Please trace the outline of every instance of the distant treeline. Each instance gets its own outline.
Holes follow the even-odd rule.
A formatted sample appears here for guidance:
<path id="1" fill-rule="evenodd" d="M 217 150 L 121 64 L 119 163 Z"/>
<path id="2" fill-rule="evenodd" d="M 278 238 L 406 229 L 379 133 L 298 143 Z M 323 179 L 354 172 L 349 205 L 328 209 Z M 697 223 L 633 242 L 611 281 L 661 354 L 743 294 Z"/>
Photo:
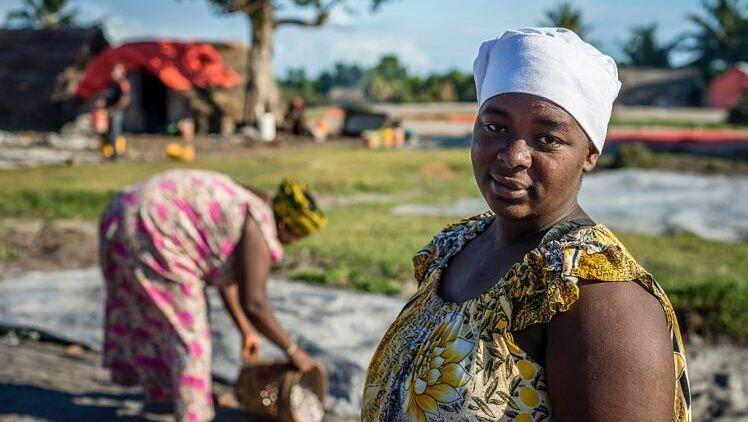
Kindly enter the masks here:
<path id="1" fill-rule="evenodd" d="M 698 86 L 702 91 L 715 75 L 739 63 L 748 61 L 748 7 L 745 0 L 704 0 L 701 5 L 701 12 L 689 14 L 685 18 L 691 23 L 688 30 L 667 40 L 660 39 L 657 22 L 644 23 L 631 28 L 627 38 L 618 42 L 621 51 L 616 58 L 620 67 L 667 68 L 673 67 L 672 56 L 677 53 L 689 57 L 682 65 L 697 68 L 700 72 Z M 395 56 L 388 55 L 381 58 L 375 66 L 366 68 L 351 64 L 337 63 L 331 69 L 321 73 L 316 79 L 310 79 L 303 69 L 292 70 L 280 81 L 287 96 L 302 94 L 310 103 L 329 102 L 329 93 L 334 87 L 357 88 L 362 101 L 391 102 L 432 101 L 474 101 L 475 91 L 471 74 L 453 71 L 422 77 L 411 75 Z M 564 0 L 546 11 L 539 26 L 564 27 L 572 30 L 587 40 L 592 27 L 586 22 L 582 8 Z M 610 50 L 611 45 L 599 46 L 603 51 Z"/>
<path id="2" fill-rule="evenodd" d="M 476 93 L 472 74 L 454 70 L 422 77 L 409 74 L 407 69 L 394 55 L 385 55 L 373 67 L 365 68 L 355 64 L 337 63 L 329 70 L 325 70 L 316 78 L 310 78 L 303 69 L 290 69 L 286 76 L 279 79 L 286 98 L 301 94 L 310 104 L 321 104 L 329 101 L 332 88 L 342 88 L 348 91 L 344 94 L 348 99 L 381 102 L 441 102 L 474 101 Z"/>

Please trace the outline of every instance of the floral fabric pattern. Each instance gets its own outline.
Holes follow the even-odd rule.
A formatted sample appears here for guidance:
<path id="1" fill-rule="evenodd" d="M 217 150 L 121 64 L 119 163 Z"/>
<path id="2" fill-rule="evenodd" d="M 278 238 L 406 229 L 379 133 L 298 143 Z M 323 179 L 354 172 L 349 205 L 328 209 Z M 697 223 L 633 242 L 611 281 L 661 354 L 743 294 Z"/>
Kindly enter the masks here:
<path id="1" fill-rule="evenodd" d="M 178 419 L 192 422 L 213 420 L 210 331 L 204 289 L 209 285 L 222 286 L 230 282 L 233 269 L 232 257 L 248 216 L 254 219 L 264 236 L 274 260 L 280 260 L 283 251 L 277 238 L 275 222 L 269 205 L 225 176 L 210 172 L 191 170 L 176 170 L 157 175 L 142 183 L 127 188 L 116 196 L 102 215 L 100 223 L 100 261 L 106 285 L 104 366 L 110 369 L 112 381 L 122 384 L 143 386 L 148 402 L 173 402 Z"/>
<path id="2" fill-rule="evenodd" d="M 434 330 L 432 335 L 420 350 L 415 364 L 415 368 L 407 385 L 408 399 L 408 415 L 411 420 L 426 421 L 426 415 L 438 417 L 438 404 L 451 404 L 464 400 L 463 387 L 470 381 L 470 376 L 466 368 L 470 363 L 468 359 L 476 343 L 460 331 L 464 328 L 463 322 L 464 318 L 461 314 L 451 314 Z"/>
<path id="3" fill-rule="evenodd" d="M 675 315 L 665 293 L 652 277 L 641 267 L 608 229 L 602 225 L 584 226 L 574 223 L 564 223 L 549 231 L 536 249 L 531 251 L 488 291 L 476 298 L 459 304 L 442 300 L 437 293 L 439 280 L 449 260 L 493 221 L 493 214 L 486 213 L 449 226 L 440 233 L 413 258 L 415 274 L 419 287 L 384 336 L 370 364 L 365 385 L 362 410 L 362 421 L 552 421 L 552 411 L 543 367 L 526 354 L 514 341 L 512 333 L 533 324 L 548 322 L 556 313 L 566 311 L 579 297 L 578 279 L 607 282 L 636 282 L 656 297 L 663 308 L 671 331 L 676 367 L 674 422 L 690 421 L 690 397 L 685 356 Z"/>

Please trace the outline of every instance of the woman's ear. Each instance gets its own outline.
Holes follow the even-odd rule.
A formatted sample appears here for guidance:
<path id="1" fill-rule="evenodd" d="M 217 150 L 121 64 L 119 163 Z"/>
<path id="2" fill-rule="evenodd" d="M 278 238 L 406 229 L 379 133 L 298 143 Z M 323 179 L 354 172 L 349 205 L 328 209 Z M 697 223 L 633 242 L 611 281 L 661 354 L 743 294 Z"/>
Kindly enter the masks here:
<path id="1" fill-rule="evenodd" d="M 584 173 L 588 173 L 592 171 L 595 167 L 597 162 L 600 155 L 593 143 L 589 141 L 588 146 L 588 152 L 585 158 L 585 161 L 582 168 Z"/>

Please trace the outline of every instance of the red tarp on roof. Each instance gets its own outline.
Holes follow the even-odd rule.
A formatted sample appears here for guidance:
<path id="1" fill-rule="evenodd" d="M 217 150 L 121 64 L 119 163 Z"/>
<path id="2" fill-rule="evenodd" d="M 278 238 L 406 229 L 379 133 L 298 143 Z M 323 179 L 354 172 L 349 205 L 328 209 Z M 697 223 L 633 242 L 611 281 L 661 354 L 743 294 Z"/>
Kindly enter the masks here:
<path id="1" fill-rule="evenodd" d="M 83 77 L 76 88 L 76 95 L 88 99 L 107 87 L 111 81 L 111 71 L 115 64 L 120 63 L 124 65 L 127 71 L 146 69 L 157 77 L 169 88 L 179 91 L 193 88 L 224 87 L 231 87 L 241 82 L 241 78 L 232 68 L 225 64 L 217 50 L 209 44 L 164 41 L 128 43 L 115 48 L 107 48 L 89 64 Z"/>
<path id="2" fill-rule="evenodd" d="M 744 144 L 748 147 L 748 131 L 742 130 L 718 129 L 689 129 L 667 128 L 612 128 L 607 132 L 606 144 L 621 144 L 641 142 L 650 145 L 674 146 L 690 144 L 702 146 L 735 144 Z"/>

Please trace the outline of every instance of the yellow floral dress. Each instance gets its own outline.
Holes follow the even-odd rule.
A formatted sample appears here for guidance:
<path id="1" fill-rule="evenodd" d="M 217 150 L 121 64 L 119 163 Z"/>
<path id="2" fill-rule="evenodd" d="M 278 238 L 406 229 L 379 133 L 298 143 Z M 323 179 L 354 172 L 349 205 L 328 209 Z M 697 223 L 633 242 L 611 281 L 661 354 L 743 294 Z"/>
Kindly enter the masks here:
<path id="1" fill-rule="evenodd" d="M 414 257 L 415 273 L 420 285 L 382 339 L 368 369 L 362 408 L 362 421 L 533 421 L 552 420 L 552 411 L 543 367 L 527 355 L 513 340 L 512 333 L 534 324 L 546 323 L 558 312 L 565 312 L 579 296 L 578 279 L 605 282 L 635 281 L 656 297 L 664 309 L 674 346 L 675 374 L 675 397 L 673 422 L 690 421 L 690 397 L 685 357 L 677 321 L 672 307 L 663 290 L 604 225 L 586 226 L 575 223 L 564 223 L 549 231 L 539 246 L 511 268 L 501 281 L 479 297 L 459 304 L 442 300 L 437 293 L 439 279 L 449 260 L 491 223 L 494 215 L 486 213 L 447 227 Z"/>

